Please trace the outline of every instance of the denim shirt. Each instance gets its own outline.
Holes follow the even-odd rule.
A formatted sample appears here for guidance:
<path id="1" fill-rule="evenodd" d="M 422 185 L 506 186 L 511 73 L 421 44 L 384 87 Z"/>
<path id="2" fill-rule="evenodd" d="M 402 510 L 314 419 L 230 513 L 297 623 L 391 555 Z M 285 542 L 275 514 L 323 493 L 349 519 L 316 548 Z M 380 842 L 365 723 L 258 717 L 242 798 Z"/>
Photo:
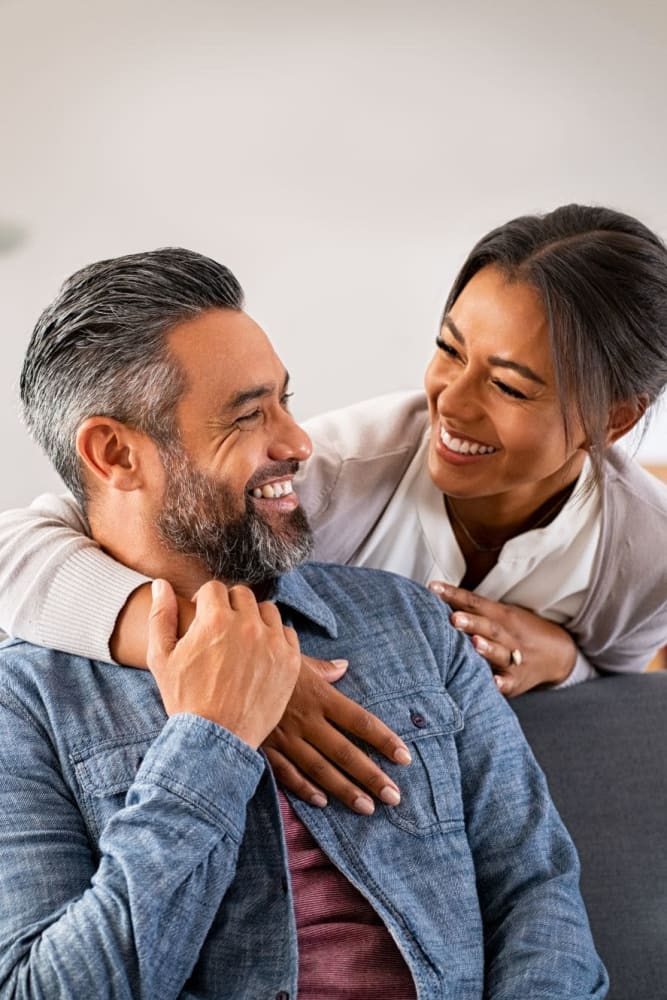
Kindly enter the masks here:
<path id="1" fill-rule="evenodd" d="M 166 716 L 152 675 L 11 641 L 0 652 L 0 997 L 87 1000 L 109 998 L 238 998 L 256 1000 L 297 997 L 298 956 L 288 866 L 275 784 L 264 757 L 222 727 L 192 714 Z M 402 790 L 399 807 L 379 806 L 371 818 L 355 814 L 334 801 L 323 811 L 291 798 L 292 806 L 331 860 L 370 902 L 389 929 L 411 971 L 420 1000 L 604 998 L 608 980 L 593 945 L 579 889 L 577 857 L 516 720 L 466 637 L 452 629 L 441 601 L 411 581 L 376 571 L 310 564 L 278 581 L 273 596 L 286 622 L 297 628 L 303 652 L 320 658 L 347 657 L 351 666 L 338 688 L 384 720 L 409 746 L 414 762 L 405 769 L 372 754 Z"/>

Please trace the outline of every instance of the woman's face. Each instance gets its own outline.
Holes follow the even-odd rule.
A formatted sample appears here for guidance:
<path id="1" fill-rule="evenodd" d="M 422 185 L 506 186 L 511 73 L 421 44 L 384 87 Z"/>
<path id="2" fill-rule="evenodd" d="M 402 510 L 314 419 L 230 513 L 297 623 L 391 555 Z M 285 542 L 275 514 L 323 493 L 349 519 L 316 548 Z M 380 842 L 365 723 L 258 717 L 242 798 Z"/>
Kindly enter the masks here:
<path id="1" fill-rule="evenodd" d="M 583 459 L 584 431 L 575 423 L 572 443 L 567 446 L 560 402 L 556 390 L 546 315 L 536 291 L 527 283 L 509 282 L 501 270 L 489 265 L 477 273 L 465 287 L 443 322 L 439 343 L 425 376 L 432 430 L 429 452 L 429 472 L 439 490 L 459 499 L 510 494 L 519 501 L 538 505 L 578 475 Z"/>

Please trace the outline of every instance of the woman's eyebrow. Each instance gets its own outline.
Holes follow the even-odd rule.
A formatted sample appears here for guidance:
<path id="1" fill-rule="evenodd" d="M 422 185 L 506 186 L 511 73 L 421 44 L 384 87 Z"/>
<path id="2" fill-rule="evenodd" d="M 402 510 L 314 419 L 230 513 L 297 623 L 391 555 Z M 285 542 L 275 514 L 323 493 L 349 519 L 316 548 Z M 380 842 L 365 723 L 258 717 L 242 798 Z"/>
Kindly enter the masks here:
<path id="1" fill-rule="evenodd" d="M 542 377 L 532 370 L 529 366 L 497 356 L 493 355 L 488 358 L 489 364 L 495 367 L 500 367 L 513 370 L 525 378 L 529 379 L 544 387 L 547 384 Z M 463 335 L 451 317 L 448 315 L 444 317 L 443 325 L 446 325 L 452 335 L 461 345 L 465 345 L 466 341 Z"/>
<path id="2" fill-rule="evenodd" d="M 446 315 L 442 323 L 447 326 L 449 330 L 454 337 L 460 344 L 465 345 L 465 339 L 453 320 L 449 315 Z"/>
<path id="3" fill-rule="evenodd" d="M 491 365 L 495 367 L 500 367 L 510 369 L 515 371 L 522 376 L 543 386 L 547 384 L 542 378 L 529 367 L 520 363 L 512 361 L 496 356 L 491 356 L 487 359 Z"/>

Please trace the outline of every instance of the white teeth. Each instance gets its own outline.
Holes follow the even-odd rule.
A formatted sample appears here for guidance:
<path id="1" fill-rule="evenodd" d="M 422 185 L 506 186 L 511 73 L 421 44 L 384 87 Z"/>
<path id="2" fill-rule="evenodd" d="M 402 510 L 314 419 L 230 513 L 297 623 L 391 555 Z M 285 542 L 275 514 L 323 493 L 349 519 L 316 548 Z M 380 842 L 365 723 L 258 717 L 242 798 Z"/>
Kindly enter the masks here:
<path id="1" fill-rule="evenodd" d="M 292 493 L 293 489 L 291 480 L 272 484 L 266 484 L 261 487 L 257 487 L 252 490 L 252 496 L 256 499 L 274 499 L 282 497 Z"/>
<path id="2" fill-rule="evenodd" d="M 496 451 L 495 447 L 488 445 L 484 445 L 474 442 L 453 437 L 443 428 L 441 428 L 440 436 L 443 444 L 450 450 L 456 453 L 463 454 L 481 455 L 490 454 Z"/>

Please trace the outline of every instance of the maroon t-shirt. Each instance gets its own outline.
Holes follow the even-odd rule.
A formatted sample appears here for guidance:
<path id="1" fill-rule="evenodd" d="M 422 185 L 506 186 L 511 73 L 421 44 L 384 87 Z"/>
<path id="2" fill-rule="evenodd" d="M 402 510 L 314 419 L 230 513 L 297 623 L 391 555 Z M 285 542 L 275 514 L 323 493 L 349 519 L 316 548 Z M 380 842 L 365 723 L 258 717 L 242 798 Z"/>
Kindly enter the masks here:
<path id="1" fill-rule="evenodd" d="M 414 981 L 398 948 L 383 922 L 369 903 L 330 861 L 295 814 L 285 796 L 280 792 L 280 803 L 286 839 L 297 929 L 299 955 L 298 1000 L 357 1000 L 415 1000 L 416 996 Z"/>

